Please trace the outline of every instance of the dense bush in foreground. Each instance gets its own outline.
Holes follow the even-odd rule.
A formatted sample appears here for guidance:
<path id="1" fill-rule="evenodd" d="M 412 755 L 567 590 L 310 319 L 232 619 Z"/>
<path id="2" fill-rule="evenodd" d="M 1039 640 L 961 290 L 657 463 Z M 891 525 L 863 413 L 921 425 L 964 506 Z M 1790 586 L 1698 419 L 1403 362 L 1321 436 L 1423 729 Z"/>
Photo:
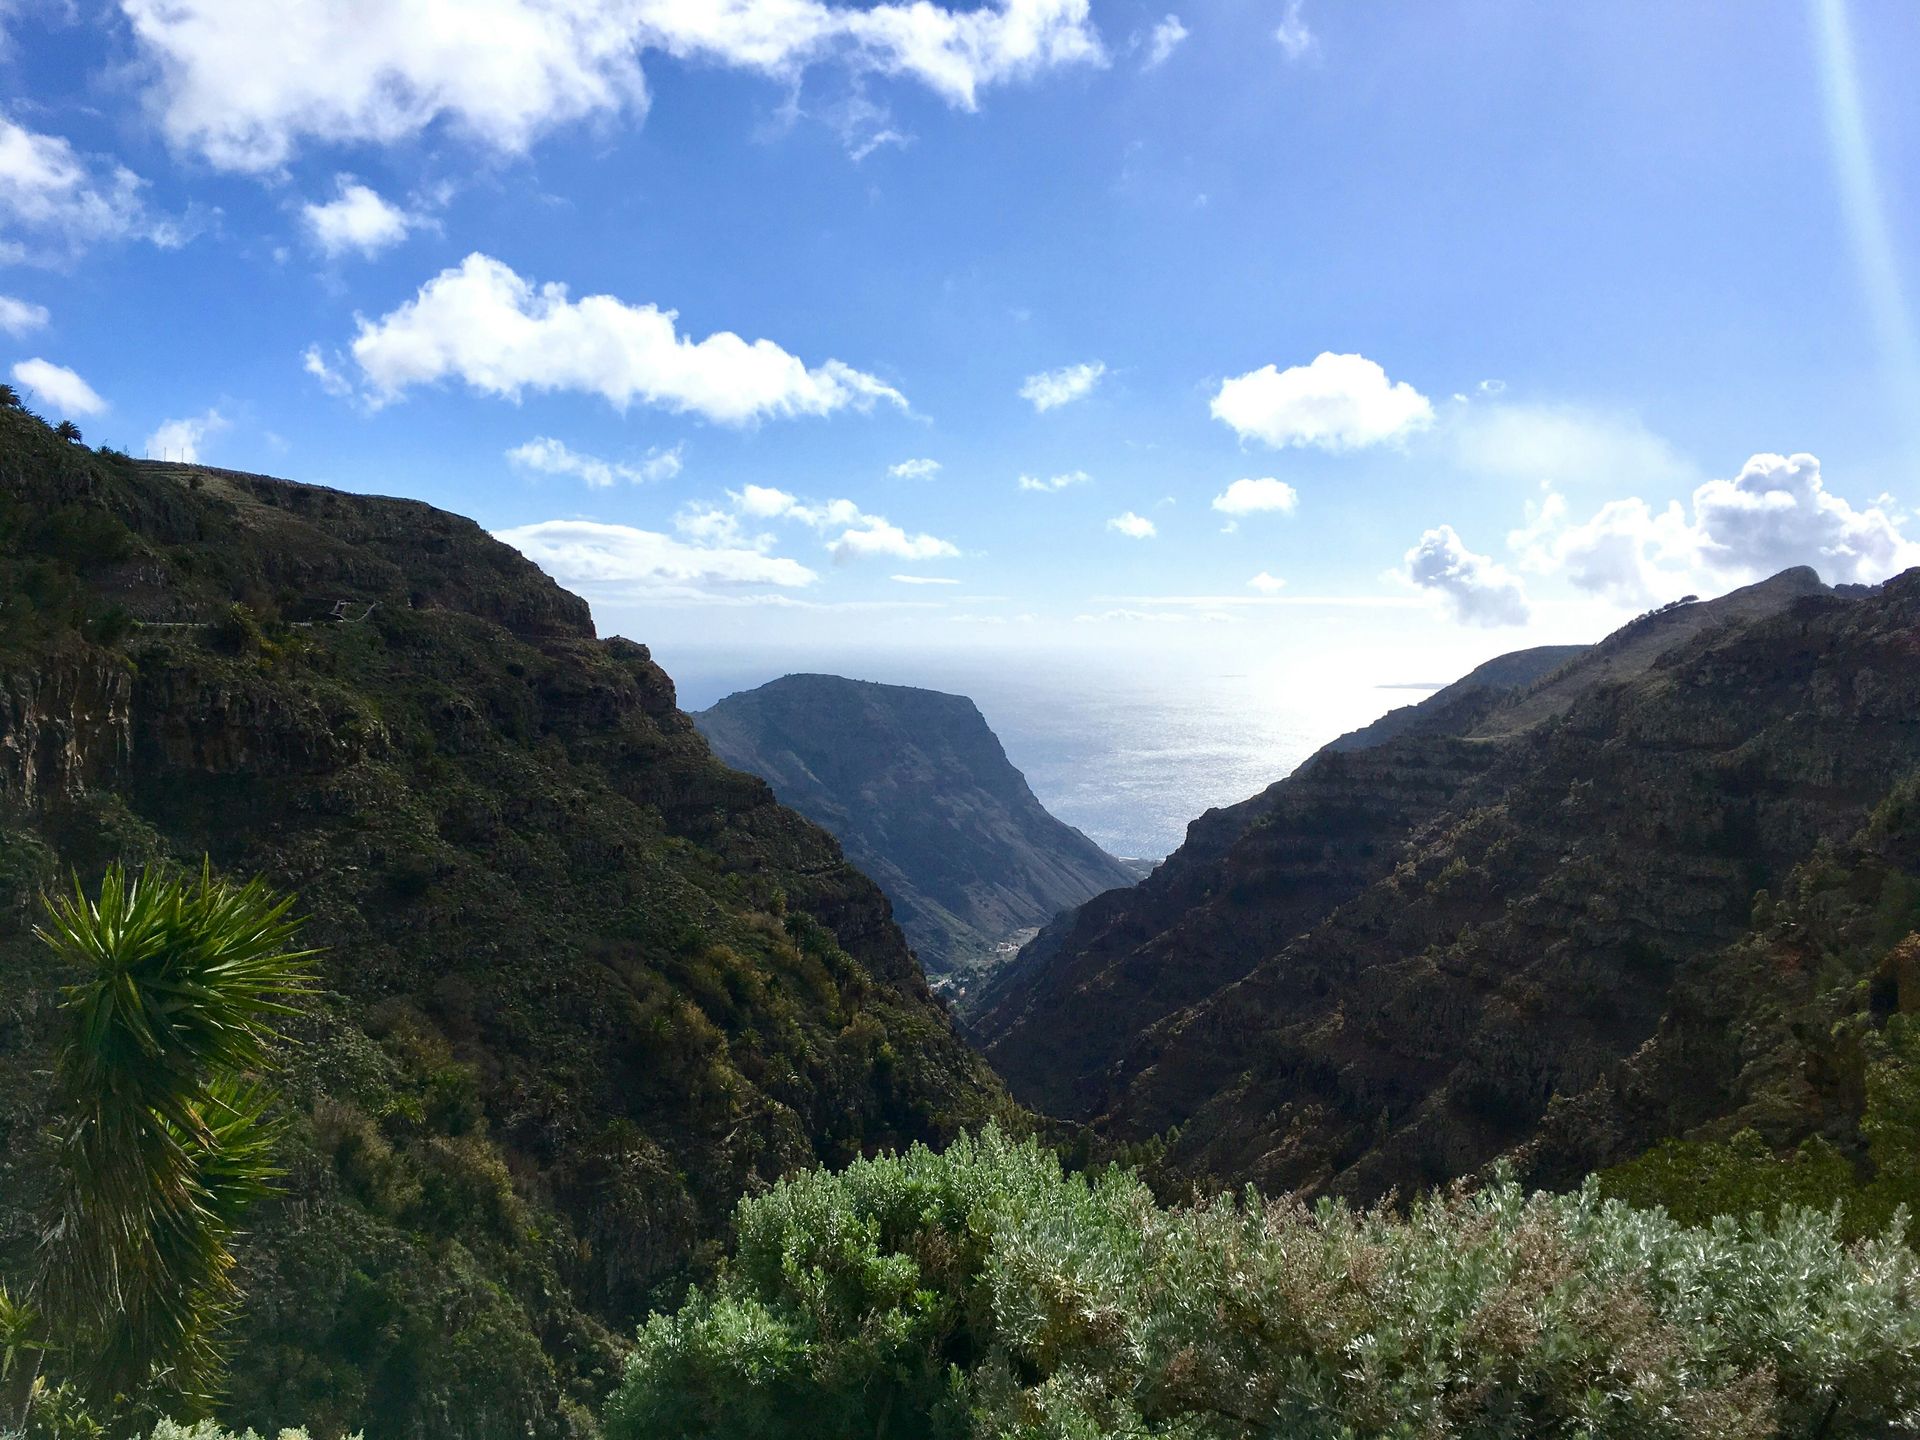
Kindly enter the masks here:
<path id="1" fill-rule="evenodd" d="M 189 1424 L 162 1418 L 144 1440 L 311 1440 L 306 1428 L 282 1428 L 273 1436 L 263 1437 L 253 1429 L 238 1431 L 226 1429 L 210 1419 Z M 66 1418 L 66 1429 L 40 1429 L 26 1436 L 24 1440 L 41 1440 L 42 1436 L 76 1440 L 86 1436 L 100 1437 L 108 1432 L 80 1412 Z M 0 1428 L 0 1440 L 13 1440 L 21 1433 Z M 362 1440 L 357 1434 L 347 1440 Z"/>
<path id="2" fill-rule="evenodd" d="M 692 1292 L 678 1315 L 650 1320 L 606 1416 L 610 1440 L 674 1436 L 1282 1437 L 1652 1437 L 1874 1436 L 1920 1420 L 1920 1259 L 1891 1237 L 1843 1244 L 1828 1218 L 1806 1211 L 1694 1229 L 1586 1192 L 1530 1196 L 1508 1183 L 1423 1200 L 1403 1216 L 1248 1197 L 1167 1210 L 1129 1173 L 1068 1177 L 1051 1154 L 990 1129 L 937 1155 L 924 1149 L 803 1175 L 739 1206 L 737 1252 L 714 1290 Z"/>

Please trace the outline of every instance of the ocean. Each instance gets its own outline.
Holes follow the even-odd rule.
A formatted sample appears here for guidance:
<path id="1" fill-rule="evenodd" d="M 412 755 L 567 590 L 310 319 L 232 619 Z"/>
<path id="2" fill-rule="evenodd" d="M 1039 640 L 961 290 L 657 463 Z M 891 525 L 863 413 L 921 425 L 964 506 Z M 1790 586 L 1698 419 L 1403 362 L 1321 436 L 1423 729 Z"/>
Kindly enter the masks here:
<path id="1" fill-rule="evenodd" d="M 1118 857 L 1160 859 L 1182 842 L 1188 822 L 1210 808 L 1238 802 L 1283 777 L 1328 740 L 1426 694 L 1431 686 L 1358 684 L 1299 686 L 1277 671 L 1250 666 L 1097 663 L 1084 655 L 872 652 L 854 655 L 708 650 L 676 645 L 655 647 L 657 657 L 675 679 L 682 707 L 693 711 L 787 673 L 819 672 L 969 695 L 1046 808 Z"/>

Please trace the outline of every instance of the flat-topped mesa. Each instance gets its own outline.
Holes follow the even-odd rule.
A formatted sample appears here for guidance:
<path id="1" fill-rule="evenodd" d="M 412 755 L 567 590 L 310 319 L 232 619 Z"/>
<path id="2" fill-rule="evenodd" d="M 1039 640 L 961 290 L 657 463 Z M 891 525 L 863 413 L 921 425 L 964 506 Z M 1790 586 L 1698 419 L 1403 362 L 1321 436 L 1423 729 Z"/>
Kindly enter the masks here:
<path id="1" fill-rule="evenodd" d="M 851 861 L 879 883 L 928 972 L 962 1002 L 976 979 L 1017 950 L 1017 943 L 1060 912 L 1106 890 L 1130 885 L 1135 877 L 1084 835 L 1046 812 L 972 701 L 963 696 L 816 674 L 796 674 L 726 698 L 693 718 L 721 758 L 768 781 L 780 798 L 836 835 Z"/>

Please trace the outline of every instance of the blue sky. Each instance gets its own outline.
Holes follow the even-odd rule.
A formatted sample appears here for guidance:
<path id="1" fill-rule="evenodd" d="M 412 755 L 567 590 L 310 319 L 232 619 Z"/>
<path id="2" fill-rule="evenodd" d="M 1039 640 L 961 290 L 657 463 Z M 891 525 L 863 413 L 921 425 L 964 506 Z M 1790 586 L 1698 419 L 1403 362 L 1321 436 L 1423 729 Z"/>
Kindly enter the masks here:
<path id="1" fill-rule="evenodd" d="M 1103 654 L 1262 654 L 1440 680 L 1499 650 L 1593 636 L 1647 605 L 1811 562 L 1831 580 L 1874 580 L 1919 560 L 1920 390 L 1912 323 L 1920 111 L 1899 99 L 1920 40 L 1920 7 L 1821 0 L 1724 6 L 1258 2 L 842 6 L 807 0 L 399 0 L 352 15 L 328 0 L 21 3 L 0 7 L 0 365 L 40 411 L 77 420 L 90 441 L 429 501 L 474 516 L 593 600 L 601 625 L 676 651 L 756 642 L 804 649 L 1029 647 Z"/>

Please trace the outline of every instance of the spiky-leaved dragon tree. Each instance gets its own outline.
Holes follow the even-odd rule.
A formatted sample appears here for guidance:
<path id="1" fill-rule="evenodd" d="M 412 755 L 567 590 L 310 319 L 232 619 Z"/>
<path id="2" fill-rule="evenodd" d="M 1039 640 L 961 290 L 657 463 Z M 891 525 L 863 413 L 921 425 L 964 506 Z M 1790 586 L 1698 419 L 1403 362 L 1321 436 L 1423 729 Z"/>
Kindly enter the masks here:
<path id="1" fill-rule="evenodd" d="M 297 948 L 292 903 L 257 880 L 243 886 L 222 883 L 204 865 L 199 875 L 106 873 L 96 902 L 80 890 L 51 903 L 39 936 L 84 974 L 65 994 L 66 1033 L 56 1063 L 53 1098 L 62 1175 L 60 1204 L 47 1231 L 40 1300 L 61 1342 L 69 1380 L 99 1404 L 142 1398 L 178 1411 L 205 1412 L 220 1387 L 224 1330 L 237 1302 L 231 1243 L 244 1210 L 273 1186 L 271 1097 L 258 1082 L 283 1021 L 312 986 L 312 951 Z"/>

